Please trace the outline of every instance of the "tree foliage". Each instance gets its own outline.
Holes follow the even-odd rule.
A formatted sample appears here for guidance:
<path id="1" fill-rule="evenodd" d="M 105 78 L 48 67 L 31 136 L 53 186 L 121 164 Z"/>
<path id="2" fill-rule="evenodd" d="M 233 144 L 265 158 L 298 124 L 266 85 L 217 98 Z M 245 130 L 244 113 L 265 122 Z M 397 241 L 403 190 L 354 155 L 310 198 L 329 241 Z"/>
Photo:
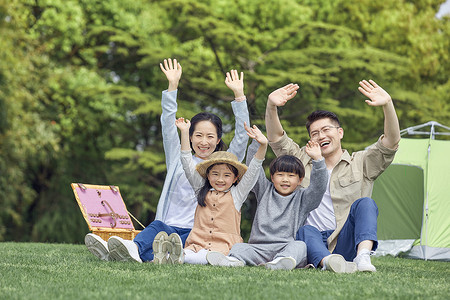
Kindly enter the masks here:
<path id="1" fill-rule="evenodd" d="M 314 109 L 334 110 L 341 118 L 345 131 L 344 146 L 351 151 L 360 149 L 374 142 L 383 130 L 383 111 L 367 106 L 357 88 L 359 79 L 373 79 L 392 95 L 403 128 L 433 120 L 450 126 L 449 36 L 450 23 L 448 18 L 438 19 L 434 17 L 442 0 L 397 1 L 339 0 L 335 1 L 191 0 L 109 0 L 0 0 L 0 67 L 0 193 L 2 208 L 0 212 L 0 240 L 67 241 L 80 242 L 87 230 L 70 189 L 70 182 L 119 185 L 129 210 L 145 224 L 153 220 L 166 169 L 162 147 L 160 94 L 167 84 L 158 64 L 166 57 L 178 58 L 184 68 L 180 85 L 178 115 L 188 118 L 205 109 L 222 116 L 226 132 L 232 132 L 234 121 L 229 103 L 233 96 L 224 84 L 224 73 L 232 68 L 245 72 L 245 86 L 252 122 L 264 127 L 264 114 L 267 95 L 273 90 L 290 82 L 300 83 L 300 94 L 279 111 L 282 122 L 288 134 L 302 145 L 308 140 L 303 120 Z M 244 232 L 248 231 L 253 205 L 245 206 Z M 232 137 L 228 133 L 223 139 L 228 143 Z M 274 155 L 269 152 L 267 162 Z"/>

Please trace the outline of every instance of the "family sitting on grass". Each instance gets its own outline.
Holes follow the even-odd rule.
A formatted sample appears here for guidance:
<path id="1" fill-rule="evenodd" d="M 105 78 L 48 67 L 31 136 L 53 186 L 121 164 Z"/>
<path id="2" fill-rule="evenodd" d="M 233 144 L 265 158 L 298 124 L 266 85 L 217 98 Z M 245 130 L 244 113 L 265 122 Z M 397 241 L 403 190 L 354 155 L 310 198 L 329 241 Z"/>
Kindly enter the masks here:
<path id="1" fill-rule="evenodd" d="M 162 92 L 162 113 L 161 118 L 163 141 L 166 158 L 167 174 L 158 206 L 155 220 L 131 241 L 113 235 L 107 242 L 91 232 L 85 236 L 85 244 L 92 254 L 103 260 L 150 262 L 158 264 L 206 264 L 237 267 L 247 265 L 262 265 L 269 269 L 295 269 L 309 265 L 338 273 L 352 273 L 356 271 L 376 272 L 369 255 L 377 248 L 377 224 L 378 208 L 370 197 L 374 180 L 392 163 L 400 138 L 399 124 L 391 97 L 373 81 L 360 81 L 358 90 L 368 98 L 365 102 L 371 106 L 382 106 L 384 114 L 384 133 L 375 144 L 362 151 L 355 152 L 351 155 L 340 146 L 344 131 L 337 116 L 332 112 L 320 110 L 309 114 L 306 125 L 311 140 L 302 148 L 285 134 L 279 119 L 277 109 L 295 96 L 299 87 L 295 84 L 289 84 L 272 92 L 268 98 L 265 117 L 267 137 L 255 126 L 250 125 L 242 75 L 234 69 L 227 73 L 225 83 L 234 93 L 235 99 L 231 104 L 235 117 L 235 135 L 227 152 L 222 139 L 222 121 L 217 115 L 205 112 L 197 114 L 190 120 L 176 117 L 178 84 L 183 70 L 177 60 L 166 59 L 160 66 L 169 83 L 168 89 Z M 241 207 L 251 190 L 256 195 L 257 207 L 248 243 L 244 243 L 240 234 Z M 270 182 L 266 177 L 262 164 L 268 144 L 277 156 L 270 164 Z M 246 165 L 242 163 L 247 147 L 248 137 L 254 139 L 247 152 Z M 181 141 L 178 135 L 177 127 L 181 134 Z"/>

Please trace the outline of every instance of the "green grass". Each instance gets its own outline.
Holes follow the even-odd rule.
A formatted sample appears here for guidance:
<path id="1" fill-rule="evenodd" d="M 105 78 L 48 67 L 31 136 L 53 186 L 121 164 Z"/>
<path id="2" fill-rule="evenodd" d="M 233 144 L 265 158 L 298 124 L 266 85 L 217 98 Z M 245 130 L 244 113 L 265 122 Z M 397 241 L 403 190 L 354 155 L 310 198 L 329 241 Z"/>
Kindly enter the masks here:
<path id="1" fill-rule="evenodd" d="M 234 299 L 289 299 L 293 298 L 320 299 L 449 299 L 450 291 L 450 264 L 446 262 L 412 260 L 388 257 L 371 258 L 377 269 L 377 273 L 335 274 L 318 270 L 271 271 L 258 267 L 230 268 L 190 265 L 160 266 L 147 263 L 142 264 L 127 262 L 106 262 L 100 261 L 90 254 L 84 245 L 60 244 L 16 243 L 0 243 L 0 299 Z"/>

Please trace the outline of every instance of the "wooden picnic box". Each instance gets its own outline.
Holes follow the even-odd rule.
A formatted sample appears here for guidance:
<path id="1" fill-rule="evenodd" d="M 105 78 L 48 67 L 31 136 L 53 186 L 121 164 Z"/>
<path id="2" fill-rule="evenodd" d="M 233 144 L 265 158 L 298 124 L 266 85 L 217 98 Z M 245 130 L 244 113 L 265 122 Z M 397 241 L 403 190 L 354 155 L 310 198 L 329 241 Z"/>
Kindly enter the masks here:
<path id="1" fill-rule="evenodd" d="M 118 186 L 93 185 L 89 184 L 73 183 L 71 185 L 77 202 L 91 232 L 98 235 L 106 241 L 112 236 L 118 236 L 124 239 L 132 240 L 141 230 L 135 230 L 134 226 L 121 195 Z"/>

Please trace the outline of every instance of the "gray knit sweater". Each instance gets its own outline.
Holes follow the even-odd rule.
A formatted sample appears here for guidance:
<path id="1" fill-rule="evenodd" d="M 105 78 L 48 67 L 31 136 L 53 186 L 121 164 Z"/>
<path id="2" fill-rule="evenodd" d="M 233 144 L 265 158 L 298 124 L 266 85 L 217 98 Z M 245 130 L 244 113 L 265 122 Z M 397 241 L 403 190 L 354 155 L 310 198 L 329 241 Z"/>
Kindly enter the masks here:
<path id="1" fill-rule="evenodd" d="M 324 158 L 319 161 L 312 161 L 313 167 L 311 173 L 310 185 L 306 189 L 298 187 L 291 195 L 283 196 L 278 193 L 274 187 L 273 183 L 266 178 L 264 170 L 261 165 L 258 180 L 252 191 L 255 193 L 257 201 L 257 208 L 248 242 L 250 244 L 284 243 L 294 240 L 299 227 L 303 225 L 310 211 L 318 207 L 326 190 L 328 175 Z M 255 154 L 260 144 L 254 140 L 248 149 L 246 162 L 249 163 Z"/>

